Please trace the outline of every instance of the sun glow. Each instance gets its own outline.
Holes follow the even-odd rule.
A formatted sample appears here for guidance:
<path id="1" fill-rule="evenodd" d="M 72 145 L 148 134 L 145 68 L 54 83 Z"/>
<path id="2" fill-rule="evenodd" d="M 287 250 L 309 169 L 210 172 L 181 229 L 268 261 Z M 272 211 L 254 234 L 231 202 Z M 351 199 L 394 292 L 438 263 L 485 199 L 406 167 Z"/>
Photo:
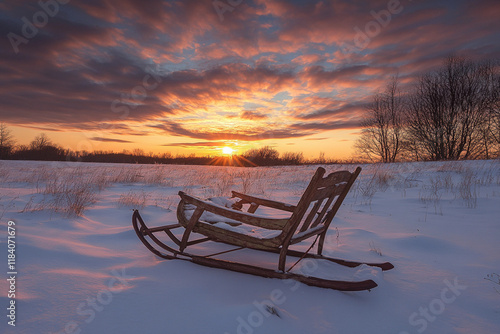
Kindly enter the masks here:
<path id="1" fill-rule="evenodd" d="M 228 147 L 223 147 L 222 149 L 222 153 L 225 155 L 232 155 L 234 151 L 232 148 Z"/>

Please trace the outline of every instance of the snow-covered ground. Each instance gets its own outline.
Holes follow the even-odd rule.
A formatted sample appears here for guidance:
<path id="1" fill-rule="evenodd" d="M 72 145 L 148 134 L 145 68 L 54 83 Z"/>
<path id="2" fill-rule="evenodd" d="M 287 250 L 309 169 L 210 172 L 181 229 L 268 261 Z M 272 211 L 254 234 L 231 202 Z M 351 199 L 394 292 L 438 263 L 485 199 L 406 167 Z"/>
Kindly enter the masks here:
<path id="1" fill-rule="evenodd" d="M 0 161 L 0 256 L 2 264 L 0 274 L 1 333 L 385 333 L 500 333 L 500 161 L 482 161 L 366 165 L 331 226 L 325 247 L 327 254 L 346 259 L 394 263 L 395 269 L 383 273 L 367 268 L 347 269 L 313 260 L 304 260 L 302 269 L 314 274 L 341 277 L 373 276 L 379 286 L 369 292 L 339 292 L 276 279 L 269 279 L 200 266 L 188 262 L 161 260 L 149 252 L 136 237 L 131 224 L 132 209 L 137 208 L 150 226 L 176 223 L 177 192 L 181 190 L 201 197 L 224 196 L 235 190 L 296 204 L 317 166 L 282 167 L 246 169 L 242 168 L 192 166 L 95 164 Z M 246 251 L 232 255 L 257 264 L 276 260 Z M 15 253 L 15 275 L 8 274 L 8 255 Z M 353 165 L 326 165 L 327 172 L 342 169 L 355 170 Z M 15 301 L 15 322 L 8 318 L 11 299 Z M 8 232 L 15 233 L 15 249 L 7 243 Z"/>

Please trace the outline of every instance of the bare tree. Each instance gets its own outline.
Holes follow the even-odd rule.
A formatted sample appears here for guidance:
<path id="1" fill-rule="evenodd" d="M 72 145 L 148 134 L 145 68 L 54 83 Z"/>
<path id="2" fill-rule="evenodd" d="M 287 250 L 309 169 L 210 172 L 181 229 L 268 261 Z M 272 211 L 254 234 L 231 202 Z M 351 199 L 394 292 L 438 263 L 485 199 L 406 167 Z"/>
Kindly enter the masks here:
<path id="1" fill-rule="evenodd" d="M 135 148 L 134 150 L 133 148 L 132 155 L 137 156 L 145 156 L 145 154 L 144 150 L 139 148 Z"/>
<path id="2" fill-rule="evenodd" d="M 44 133 L 43 133 L 39 135 L 35 137 L 35 138 L 30 144 L 30 149 L 33 150 L 40 151 L 49 146 L 51 146 L 53 145 L 51 141 L 48 136 Z"/>
<path id="3" fill-rule="evenodd" d="M 495 149 L 497 157 L 498 156 L 500 156 L 500 102 L 497 102 L 496 107 L 497 108 L 492 109 L 491 118 L 491 125 L 490 130 L 491 130 L 490 134 L 493 141 L 493 145 Z"/>
<path id="4" fill-rule="evenodd" d="M 5 123 L 0 123 L 0 159 L 3 159 L 9 156 L 12 150 L 15 143 L 14 139 L 10 131 Z"/>
<path id="5" fill-rule="evenodd" d="M 487 137 L 488 141 L 487 143 L 491 146 L 486 147 L 486 158 L 490 158 L 493 153 L 500 157 L 500 63 L 490 64 L 489 70 L 490 74 L 491 104 L 488 117 L 488 121 L 485 127 L 484 132 Z M 490 151 L 487 147 L 491 147 Z"/>
<path id="6" fill-rule="evenodd" d="M 279 157 L 279 152 L 271 146 L 266 146 L 256 149 L 251 149 L 245 152 L 242 156 L 258 165 L 269 165 L 274 164 L 278 161 Z"/>
<path id="7" fill-rule="evenodd" d="M 291 165 L 299 165 L 303 163 L 304 161 L 304 157 L 302 152 L 284 152 L 282 155 L 281 159 L 284 164 Z"/>
<path id="8" fill-rule="evenodd" d="M 411 97 L 406 115 L 408 132 L 410 136 L 410 141 L 417 143 L 425 155 L 432 160 L 463 159 L 480 157 L 484 152 L 485 146 L 485 138 L 481 130 L 488 121 L 488 117 L 493 101 L 490 77 L 492 67 L 486 63 L 479 63 L 458 57 L 448 57 L 445 62 L 444 66 L 436 71 L 423 75 L 420 79 Z"/>
<path id="9" fill-rule="evenodd" d="M 14 140 L 10 130 L 8 129 L 6 124 L 4 123 L 0 123 L 0 146 L 4 147 L 5 146 L 10 146 L 14 145 Z"/>
<path id="10" fill-rule="evenodd" d="M 367 113 L 363 122 L 363 129 L 355 147 L 363 155 L 367 157 L 371 160 L 379 160 L 383 162 L 393 162 L 397 160 L 402 151 L 404 103 L 402 95 L 398 87 L 398 79 L 396 75 L 387 86 L 385 91 L 374 96 L 372 102 L 367 109 Z"/>

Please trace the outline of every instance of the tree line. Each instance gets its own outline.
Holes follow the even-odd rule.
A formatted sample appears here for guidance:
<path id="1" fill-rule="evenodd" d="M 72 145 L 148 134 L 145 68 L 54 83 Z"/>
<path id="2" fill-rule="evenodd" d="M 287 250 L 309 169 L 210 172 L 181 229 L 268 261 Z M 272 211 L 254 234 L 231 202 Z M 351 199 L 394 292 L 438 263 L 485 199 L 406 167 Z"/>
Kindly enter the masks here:
<path id="1" fill-rule="evenodd" d="M 420 76 L 416 84 L 407 91 L 401 91 L 398 77 L 393 77 L 382 93 L 375 94 L 365 113 L 361 134 L 355 146 L 359 155 L 372 161 L 393 162 L 403 160 L 433 160 L 488 159 L 500 156 L 500 67 L 498 62 L 490 61 L 477 62 L 461 57 L 451 56 L 446 59 L 441 67 Z"/>
<path id="2" fill-rule="evenodd" d="M 311 164 L 324 164 L 341 162 L 336 160 L 325 158 L 323 151 L 316 159 L 305 159 L 302 152 L 287 152 L 280 154 L 274 147 L 266 146 L 249 150 L 240 155 L 211 157 L 212 156 L 180 155 L 175 156 L 168 152 L 160 154 L 146 153 L 140 149 L 136 149 L 130 152 L 126 151 L 119 153 L 111 151 L 76 152 L 68 149 L 64 149 L 56 144 L 46 135 L 42 133 L 34 138 L 29 145 L 15 145 L 15 141 L 9 130 L 5 124 L 0 123 L 0 160 L 25 160 L 91 162 L 152 164 L 156 163 L 165 164 L 208 165 L 239 166 L 247 167 L 258 166 L 294 165 Z"/>

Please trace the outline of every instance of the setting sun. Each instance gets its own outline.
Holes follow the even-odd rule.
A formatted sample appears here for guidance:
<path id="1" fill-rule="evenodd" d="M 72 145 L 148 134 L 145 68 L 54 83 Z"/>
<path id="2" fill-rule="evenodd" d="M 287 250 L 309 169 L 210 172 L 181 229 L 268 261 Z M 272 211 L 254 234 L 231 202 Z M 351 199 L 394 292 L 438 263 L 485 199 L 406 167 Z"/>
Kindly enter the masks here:
<path id="1" fill-rule="evenodd" d="M 226 155 L 232 155 L 234 151 L 232 148 L 228 147 L 223 147 L 222 149 L 222 153 Z"/>

